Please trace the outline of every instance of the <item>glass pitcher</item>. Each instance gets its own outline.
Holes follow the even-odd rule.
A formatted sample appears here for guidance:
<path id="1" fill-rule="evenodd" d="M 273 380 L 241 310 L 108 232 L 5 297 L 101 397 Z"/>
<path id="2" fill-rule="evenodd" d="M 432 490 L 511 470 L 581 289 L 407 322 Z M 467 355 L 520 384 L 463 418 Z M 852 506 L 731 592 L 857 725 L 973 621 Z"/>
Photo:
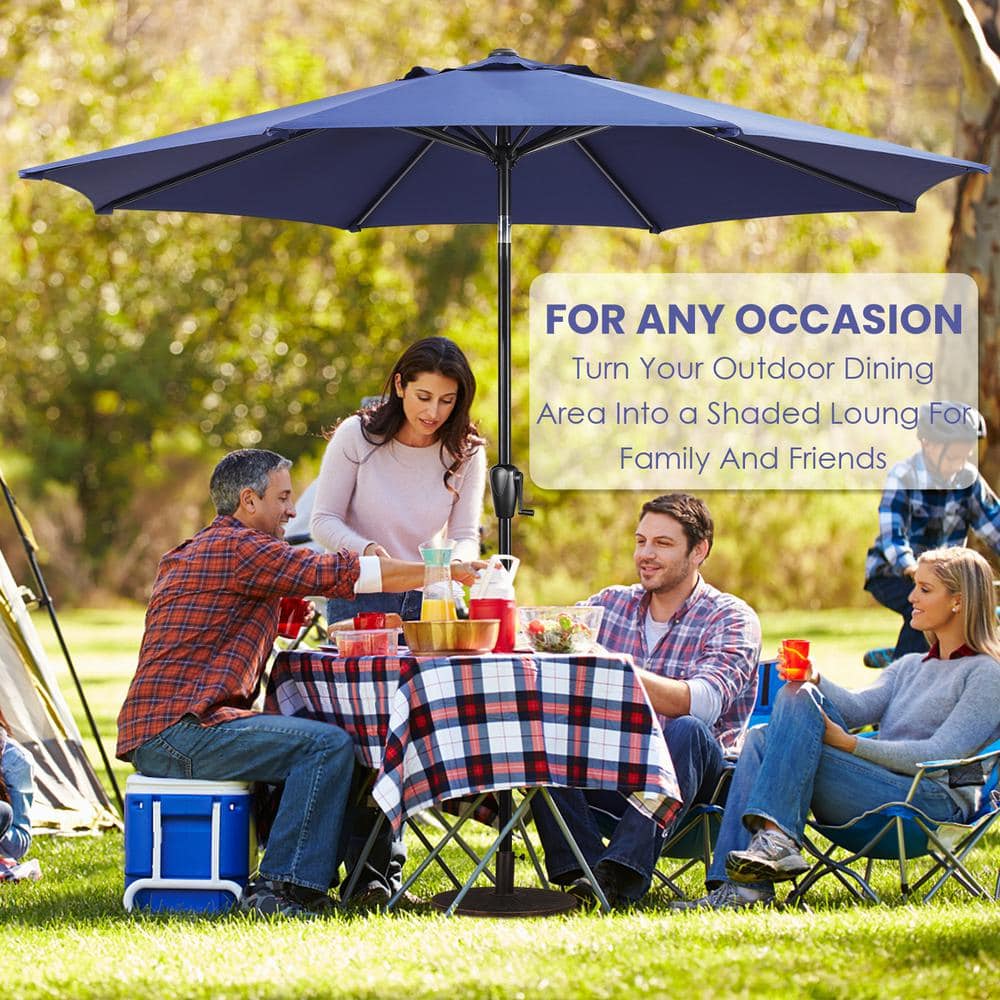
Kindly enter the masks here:
<path id="1" fill-rule="evenodd" d="M 421 610 L 421 621 L 439 621 L 456 620 L 457 616 L 452 586 L 452 579 L 450 566 L 455 543 L 452 539 L 443 542 L 429 541 L 421 544 L 419 548 L 424 564 L 423 596 Z"/>

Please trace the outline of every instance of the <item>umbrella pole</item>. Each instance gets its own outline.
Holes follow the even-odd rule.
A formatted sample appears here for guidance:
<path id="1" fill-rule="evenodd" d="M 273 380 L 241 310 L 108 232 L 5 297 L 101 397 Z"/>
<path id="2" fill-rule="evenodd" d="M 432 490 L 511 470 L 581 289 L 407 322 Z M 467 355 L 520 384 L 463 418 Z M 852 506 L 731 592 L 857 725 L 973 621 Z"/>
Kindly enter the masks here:
<path id="1" fill-rule="evenodd" d="M 514 509 L 519 503 L 519 473 L 511 462 L 511 316 L 511 234 L 510 213 L 511 177 L 510 128 L 502 127 L 497 130 L 498 219 L 497 224 L 498 294 L 498 422 L 499 436 L 498 447 L 499 465 L 491 473 L 491 486 L 495 486 L 495 474 L 500 468 L 508 482 L 507 493 L 514 492 Z M 514 890 L 514 859 L 511 836 L 509 832 L 503 840 L 496 858 L 496 877 L 495 890 L 497 895 L 511 895 Z M 494 494 L 494 504 L 498 519 L 498 541 L 500 554 L 512 554 L 512 524 L 514 512 L 506 495 L 502 507 L 497 507 L 497 498 Z M 504 791 L 499 794 L 499 830 L 507 827 L 512 811 L 512 792 Z"/>
<path id="2" fill-rule="evenodd" d="M 511 462 L 511 224 L 510 213 L 513 154 L 509 127 L 498 127 L 495 162 L 498 176 L 498 377 L 498 464 L 490 469 L 490 479 L 494 510 L 498 519 L 498 546 L 500 554 L 512 554 L 512 520 L 516 513 L 530 516 L 533 511 L 522 508 L 523 475 Z M 575 898 L 558 890 L 514 886 L 515 859 L 512 842 L 513 793 L 509 789 L 496 792 L 498 807 L 498 829 L 505 832 L 495 856 L 496 877 L 494 887 L 473 888 L 466 892 L 457 908 L 450 910 L 458 893 L 451 891 L 438 894 L 432 901 L 435 906 L 462 915 L 507 917 L 545 915 L 567 912 L 576 906 Z"/>

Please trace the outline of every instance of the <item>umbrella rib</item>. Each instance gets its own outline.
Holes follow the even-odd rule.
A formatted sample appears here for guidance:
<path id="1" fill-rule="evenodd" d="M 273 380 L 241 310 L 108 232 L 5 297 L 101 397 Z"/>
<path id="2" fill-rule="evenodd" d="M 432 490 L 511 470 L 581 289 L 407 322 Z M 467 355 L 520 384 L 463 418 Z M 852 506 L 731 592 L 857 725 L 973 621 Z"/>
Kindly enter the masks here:
<path id="1" fill-rule="evenodd" d="M 362 213 L 345 228 L 352 232 L 358 232 L 372 214 L 384 201 L 430 149 L 434 142 L 430 139 L 425 139 L 423 145 L 412 155 L 383 189 L 376 196 Z M 416 131 L 408 129 L 405 131 Z"/>
<path id="2" fill-rule="evenodd" d="M 521 142 L 530 131 L 530 126 L 523 126 L 521 129 L 511 142 L 511 151 L 516 154 L 518 153 L 518 148 Z"/>
<path id="3" fill-rule="evenodd" d="M 868 196 L 894 210 L 911 212 L 916 210 L 915 203 L 896 198 L 862 184 L 857 183 L 815 167 L 810 166 L 775 152 L 759 148 L 744 139 L 738 139 L 721 135 L 709 129 L 693 128 L 694 131 L 700 132 L 713 140 L 737 147 L 753 155 L 779 163 L 805 174 L 862 195 Z"/>
<path id="4" fill-rule="evenodd" d="M 649 214 L 645 211 L 625 189 L 618 179 L 613 175 L 609 169 L 583 141 L 577 139 L 575 143 L 623 199 L 646 225 L 651 233 L 658 234 L 663 231 L 663 227 L 653 220 Z"/>
<path id="5" fill-rule="evenodd" d="M 604 131 L 612 126 L 606 125 L 583 127 L 573 127 L 567 126 L 555 128 L 540 135 L 523 147 L 519 152 L 519 157 L 524 156 L 575 140 L 579 140 L 590 135 Z"/>
<path id="6" fill-rule="evenodd" d="M 479 138 L 483 144 L 485 148 L 490 150 L 492 155 L 494 155 L 496 151 L 496 147 L 495 143 L 489 136 L 481 126 L 474 126 L 472 130 Z"/>
<path id="7" fill-rule="evenodd" d="M 437 142 L 460 150 L 490 157 L 493 157 L 493 150 L 482 147 L 477 143 L 468 138 L 455 134 L 447 133 L 442 129 L 427 127 L 400 127 L 401 131 L 426 139 L 432 142 Z"/>
<path id="8" fill-rule="evenodd" d="M 270 150 L 279 145 L 288 143 L 311 135 L 318 130 L 310 129 L 288 135 L 282 135 L 252 149 L 240 152 L 200 166 L 180 175 L 174 176 L 166 181 L 161 181 L 113 199 L 95 207 L 95 214 L 111 214 L 115 209 L 126 208 L 135 201 L 170 190 L 191 180 L 200 178 L 220 169 L 245 161 Z"/>
<path id="9" fill-rule="evenodd" d="M 456 132 L 470 142 L 481 152 L 485 155 L 492 156 L 494 152 L 494 146 L 482 132 L 477 128 L 470 128 L 462 126 L 455 126 Z"/>

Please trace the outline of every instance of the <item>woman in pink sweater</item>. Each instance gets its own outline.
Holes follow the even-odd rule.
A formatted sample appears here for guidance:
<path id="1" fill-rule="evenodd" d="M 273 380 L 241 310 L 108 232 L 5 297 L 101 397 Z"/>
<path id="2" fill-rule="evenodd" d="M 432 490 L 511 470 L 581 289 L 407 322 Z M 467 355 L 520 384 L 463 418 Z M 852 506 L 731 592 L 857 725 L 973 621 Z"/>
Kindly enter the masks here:
<path id="1" fill-rule="evenodd" d="M 312 537 L 330 551 L 346 548 L 359 553 L 420 561 L 419 545 L 427 539 L 455 539 L 455 560 L 470 560 L 479 558 L 479 530 L 486 473 L 485 445 L 469 415 L 476 390 L 476 380 L 462 351 L 449 338 L 429 337 L 415 343 L 399 358 L 385 383 L 381 402 L 342 421 L 330 439 L 320 470 L 311 522 Z M 330 601 L 327 619 L 333 622 L 366 610 L 399 612 L 404 619 L 419 618 L 421 593 L 414 591 L 403 594 L 371 594 L 354 600 Z"/>
<path id="2" fill-rule="evenodd" d="M 479 530 L 486 473 L 485 446 L 469 416 L 477 385 L 465 355 L 452 341 L 439 336 L 417 341 L 399 358 L 386 381 L 381 402 L 343 420 L 330 438 L 320 470 L 311 520 L 312 538 L 330 550 L 346 548 L 359 553 L 420 561 L 419 545 L 427 539 L 455 539 L 455 560 L 471 560 L 479 558 Z M 383 905 L 399 887 L 406 853 L 401 835 L 393 840 L 387 824 L 371 852 L 352 899 L 342 901 L 349 906 L 363 908 Z M 364 611 L 397 612 L 405 619 L 420 618 L 421 591 L 410 591 L 403 594 L 366 594 L 351 600 L 335 599 L 328 602 L 327 615 L 331 623 Z M 356 815 L 346 858 L 348 870 L 354 869 L 375 816 Z"/>

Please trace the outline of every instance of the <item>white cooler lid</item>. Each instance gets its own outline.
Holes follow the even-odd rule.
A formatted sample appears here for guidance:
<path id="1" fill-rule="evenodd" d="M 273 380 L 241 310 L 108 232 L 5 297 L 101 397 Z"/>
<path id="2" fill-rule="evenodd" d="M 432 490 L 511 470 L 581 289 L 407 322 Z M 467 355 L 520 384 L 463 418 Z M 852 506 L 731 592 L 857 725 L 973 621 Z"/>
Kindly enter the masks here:
<path id="1" fill-rule="evenodd" d="M 126 794 L 191 795 L 236 795 L 249 793 L 249 784 L 241 781 L 223 781 L 178 779 L 155 777 L 135 773 L 128 776 L 126 782 Z"/>

